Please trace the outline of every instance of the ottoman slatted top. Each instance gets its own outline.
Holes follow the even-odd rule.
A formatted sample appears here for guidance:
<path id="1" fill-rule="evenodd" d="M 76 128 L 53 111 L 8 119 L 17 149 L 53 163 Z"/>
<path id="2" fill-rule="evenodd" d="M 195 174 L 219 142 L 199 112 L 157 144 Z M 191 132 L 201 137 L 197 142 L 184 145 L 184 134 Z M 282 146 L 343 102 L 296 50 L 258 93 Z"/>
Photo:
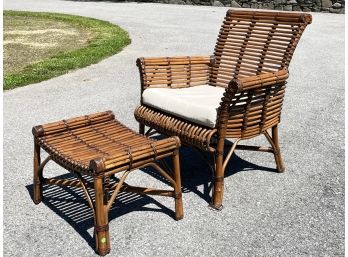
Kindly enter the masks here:
<path id="1" fill-rule="evenodd" d="M 34 143 L 34 185 L 34 203 L 39 204 L 42 200 L 43 184 L 75 187 L 82 188 L 87 201 L 93 212 L 94 220 L 95 249 L 98 254 L 105 255 L 110 252 L 109 225 L 108 214 L 114 201 L 120 192 L 126 192 L 142 194 L 168 196 L 175 198 L 175 218 L 178 220 L 183 218 L 183 211 L 181 187 L 179 153 L 180 141 L 178 137 L 171 137 L 159 140 L 155 140 L 136 133 L 119 122 L 111 111 L 98 113 L 41 125 L 33 127 Z M 124 181 L 131 172 L 149 166 L 153 168 L 172 186 L 173 190 L 131 186 Z M 49 160 L 52 160 L 76 176 L 76 179 L 49 178 L 43 177 L 43 169 Z M 49 155 L 42 163 L 40 155 L 41 149 L 45 150 Z M 172 171 L 164 160 L 165 157 L 172 157 Z M 122 174 L 117 178 L 118 173 Z M 94 194 L 89 191 L 94 190 Z"/>
<path id="2" fill-rule="evenodd" d="M 103 112 L 62 121 L 36 126 L 33 129 L 34 136 L 38 144 L 51 155 L 52 159 L 59 164 L 70 171 L 88 174 L 96 174 L 110 170 L 114 171 L 123 170 L 126 166 L 130 169 L 170 154 L 175 149 L 180 146 L 180 142 L 177 137 L 173 137 L 157 141 L 136 133 L 116 120 L 114 115 L 111 111 Z"/>

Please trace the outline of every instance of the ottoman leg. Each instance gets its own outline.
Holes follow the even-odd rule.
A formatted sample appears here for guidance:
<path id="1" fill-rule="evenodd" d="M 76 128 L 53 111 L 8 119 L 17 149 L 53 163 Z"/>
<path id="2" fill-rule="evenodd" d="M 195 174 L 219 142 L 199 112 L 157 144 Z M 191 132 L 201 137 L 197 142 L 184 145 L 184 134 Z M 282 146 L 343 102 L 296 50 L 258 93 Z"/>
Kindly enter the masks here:
<path id="1" fill-rule="evenodd" d="M 174 153 L 173 158 L 174 174 L 175 186 L 174 190 L 175 196 L 175 216 L 176 220 L 179 220 L 183 218 L 183 210 L 182 195 L 181 186 L 180 167 L 179 152 L 177 149 Z"/>
<path id="2" fill-rule="evenodd" d="M 95 200 L 95 229 L 96 247 L 96 251 L 99 255 L 104 256 L 110 252 L 109 230 L 108 221 L 108 213 L 105 205 L 104 204 L 104 193 L 103 178 L 94 178 Z"/>
<path id="3" fill-rule="evenodd" d="M 33 178 L 34 196 L 33 200 L 35 204 L 39 204 L 42 200 L 42 171 L 40 171 L 39 167 L 41 163 L 40 151 L 40 147 L 35 141 L 34 143 L 34 148 L 33 167 Z"/>

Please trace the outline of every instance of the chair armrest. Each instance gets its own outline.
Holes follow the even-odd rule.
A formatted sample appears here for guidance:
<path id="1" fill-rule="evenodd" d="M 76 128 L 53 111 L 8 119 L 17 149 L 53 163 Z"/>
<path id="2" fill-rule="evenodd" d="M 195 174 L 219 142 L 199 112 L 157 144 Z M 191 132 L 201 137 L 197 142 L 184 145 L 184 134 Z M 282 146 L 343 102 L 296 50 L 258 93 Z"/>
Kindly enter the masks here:
<path id="1" fill-rule="evenodd" d="M 250 77 L 245 77 L 238 79 L 232 79 L 230 82 L 226 91 L 241 92 L 249 90 L 261 89 L 262 88 L 274 85 L 285 82 L 289 75 L 288 70 L 285 68 L 275 72 L 263 73 L 259 75 L 249 76 Z"/>
<path id="2" fill-rule="evenodd" d="M 289 75 L 288 70 L 285 68 L 275 72 L 263 73 L 259 75 L 250 76 L 237 79 L 232 79 L 229 84 L 222 98 L 218 112 L 217 123 L 217 127 L 225 131 L 230 113 L 230 107 L 236 105 L 238 109 L 238 102 L 245 102 L 245 98 L 239 99 L 238 95 L 246 96 L 252 98 L 259 94 L 260 90 L 272 87 L 273 86 L 281 86 L 286 84 L 286 81 Z M 223 133 L 220 129 L 219 133 Z"/>
<path id="3" fill-rule="evenodd" d="M 188 87 L 198 85 L 208 84 L 210 75 L 211 66 L 214 58 L 210 56 L 187 56 L 185 57 L 165 57 L 143 58 L 137 58 L 137 65 L 139 69 L 141 81 L 141 87 L 142 91 L 150 87 L 164 87 L 177 88 Z"/>

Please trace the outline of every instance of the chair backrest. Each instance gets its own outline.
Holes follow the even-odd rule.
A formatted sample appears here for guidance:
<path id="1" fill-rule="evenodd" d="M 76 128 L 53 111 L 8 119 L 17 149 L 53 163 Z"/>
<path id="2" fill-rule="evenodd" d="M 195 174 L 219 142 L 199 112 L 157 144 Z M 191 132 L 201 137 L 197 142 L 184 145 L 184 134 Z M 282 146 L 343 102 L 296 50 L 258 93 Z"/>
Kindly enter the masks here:
<path id="1" fill-rule="evenodd" d="M 311 23 L 311 15 L 307 13 L 291 12 L 257 11 L 248 10 L 232 9 L 227 12 L 224 22 L 221 27 L 215 48 L 214 54 L 215 60 L 211 71 L 210 84 L 216 86 L 227 87 L 232 78 L 241 78 L 268 72 L 273 72 L 289 66 L 292 56 L 302 34 L 307 25 Z"/>

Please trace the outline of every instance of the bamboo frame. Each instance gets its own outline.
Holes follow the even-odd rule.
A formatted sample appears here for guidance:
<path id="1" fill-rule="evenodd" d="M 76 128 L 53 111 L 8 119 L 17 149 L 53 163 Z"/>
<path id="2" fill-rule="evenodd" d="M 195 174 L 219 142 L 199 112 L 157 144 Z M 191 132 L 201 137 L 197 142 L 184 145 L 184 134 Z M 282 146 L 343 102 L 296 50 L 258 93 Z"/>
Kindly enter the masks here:
<path id="1" fill-rule="evenodd" d="M 216 155 L 213 178 L 212 207 L 218 210 L 222 208 L 224 185 L 224 173 L 228 162 L 235 150 L 248 150 L 273 153 L 278 172 L 283 172 L 285 168 L 280 151 L 278 133 L 286 82 L 289 75 L 287 70 L 296 47 L 307 25 L 313 20 L 310 14 L 297 12 L 254 11 L 245 9 L 230 9 L 227 13 L 220 30 L 213 56 L 195 56 L 138 58 L 137 63 L 140 72 L 141 88 L 141 93 L 148 88 L 158 87 L 177 88 L 196 86 L 205 84 L 226 88 L 218 110 L 216 124 L 214 128 L 205 127 L 166 113 L 155 108 L 144 105 L 141 99 L 141 105 L 136 108 L 134 114 L 136 119 L 139 123 L 139 132 L 144 135 L 146 126 L 162 134 L 170 136 L 178 136 L 182 143 Z M 264 134 L 271 147 L 238 145 L 240 141 L 253 138 Z M 235 143 L 225 157 L 225 139 L 234 139 Z M 267 131 L 272 130 L 272 137 Z M 217 145 L 213 142 L 217 138 Z"/>
<path id="2" fill-rule="evenodd" d="M 42 187 L 44 183 L 52 185 L 74 187 L 82 189 L 89 205 L 93 212 L 96 244 L 96 252 L 103 256 L 110 252 L 110 242 L 108 214 L 119 193 L 124 192 L 130 192 L 140 194 L 165 196 L 174 198 L 175 206 L 175 220 L 183 219 L 183 211 L 180 172 L 180 164 L 178 150 L 180 146 L 180 140 L 175 137 L 156 141 L 140 135 L 132 131 L 114 119 L 113 113 L 109 111 L 38 126 L 33 128 L 34 142 L 33 174 L 34 188 L 34 203 L 39 204 L 42 200 Z M 128 185 L 125 181 L 128 175 L 136 169 L 152 166 L 158 173 L 170 182 L 174 190 L 166 190 Z M 69 171 L 76 175 L 76 179 L 66 179 L 46 178 L 42 175 L 44 167 L 51 159 Z M 173 159 L 173 171 L 167 171 L 160 167 L 157 162 L 162 163 L 164 158 L 169 156 Z M 41 147 L 50 155 L 41 163 L 40 152 Z M 119 181 L 113 183 L 109 177 L 124 172 Z M 92 183 L 87 181 L 83 176 L 88 176 L 94 179 Z M 94 190 L 94 199 L 89 190 Z M 167 164 L 163 168 L 168 169 Z"/>

